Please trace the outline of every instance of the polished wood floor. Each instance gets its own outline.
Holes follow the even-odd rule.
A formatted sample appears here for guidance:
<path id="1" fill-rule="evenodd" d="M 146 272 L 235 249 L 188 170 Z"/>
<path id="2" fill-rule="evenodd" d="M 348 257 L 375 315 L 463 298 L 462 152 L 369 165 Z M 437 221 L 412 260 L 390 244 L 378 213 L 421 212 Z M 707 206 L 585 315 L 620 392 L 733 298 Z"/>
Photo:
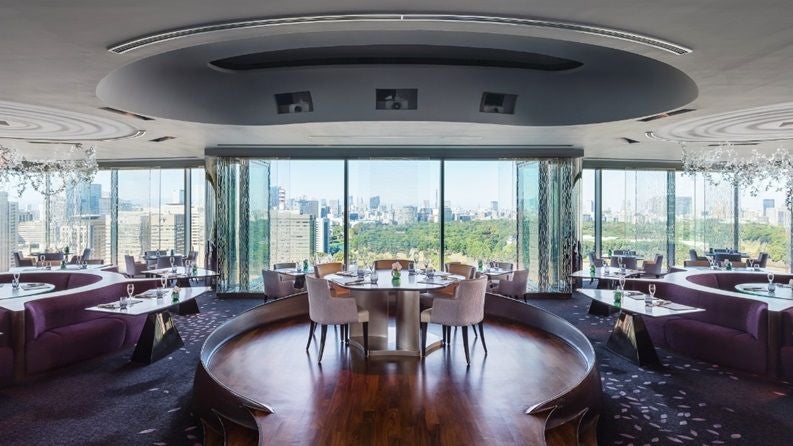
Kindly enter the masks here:
<path id="1" fill-rule="evenodd" d="M 488 319 L 484 328 L 489 354 L 485 356 L 480 341 L 472 337 L 471 366 L 466 368 L 461 330 L 457 330 L 451 347 L 431 353 L 423 360 L 408 358 L 398 360 L 372 359 L 365 361 L 357 350 L 342 347 L 331 326 L 322 364 L 317 364 L 318 346 L 313 342 L 309 352 L 305 352 L 309 322 L 302 318 L 252 331 L 227 343 L 212 358 L 209 368 L 222 383 L 236 392 L 273 408 L 276 413 L 257 417 L 261 437 L 269 444 L 384 444 L 500 444 L 532 444 L 543 429 L 541 418 L 525 415 L 526 409 L 535 403 L 556 395 L 568 385 L 581 379 L 586 371 L 583 358 L 565 342 L 543 332 L 505 321 Z M 432 326 L 430 330 L 440 336 L 440 327 Z"/>

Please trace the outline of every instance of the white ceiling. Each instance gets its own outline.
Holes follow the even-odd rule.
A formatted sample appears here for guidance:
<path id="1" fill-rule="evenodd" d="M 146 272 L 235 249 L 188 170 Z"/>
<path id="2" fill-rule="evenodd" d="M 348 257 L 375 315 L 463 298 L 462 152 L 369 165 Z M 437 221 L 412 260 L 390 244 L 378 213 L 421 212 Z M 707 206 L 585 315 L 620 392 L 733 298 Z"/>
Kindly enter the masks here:
<path id="1" fill-rule="evenodd" d="M 294 0 L 287 2 L 189 0 L 83 1 L 1 1 L 0 9 L 0 100 L 54 108 L 117 120 L 147 132 L 143 137 L 96 143 L 99 159 L 202 157 L 204 147 L 227 144 L 571 144 L 583 147 L 587 158 L 610 158 L 678 160 L 681 152 L 677 143 L 647 139 L 645 131 L 674 136 L 681 129 L 688 133 L 707 134 L 720 125 L 705 117 L 725 113 L 748 120 L 746 124 L 732 122 L 733 128 L 750 129 L 761 140 L 764 132 L 793 136 L 793 126 L 779 128 L 779 123 L 793 121 L 793 111 L 773 114 L 774 124 L 765 125 L 756 115 L 731 112 L 793 101 L 793 31 L 790 27 L 793 1 L 745 0 L 637 2 L 633 0 L 592 0 L 585 2 L 566 0 L 517 1 L 346 1 Z M 110 45 L 142 36 L 181 27 L 254 18 L 367 12 L 412 13 L 425 12 L 527 17 L 615 28 L 664 39 L 693 49 L 693 53 L 681 56 L 614 39 L 554 30 L 532 30 L 530 36 L 591 44 L 633 52 L 669 64 L 690 76 L 698 86 L 700 96 L 688 106 L 698 111 L 645 123 L 631 120 L 600 124 L 546 127 L 460 123 L 416 122 L 339 122 L 252 126 L 227 126 L 189 123 L 163 119 L 143 121 L 99 110 L 105 105 L 96 95 L 97 84 L 110 73 L 136 60 L 184 47 L 223 40 L 261 37 L 267 30 L 236 31 L 163 43 L 121 55 L 106 51 Z M 43 155 L 58 148 L 51 145 L 29 145 L 23 142 L 0 138 L 0 143 Z M 710 127 L 705 133 L 683 122 L 694 118 Z M 161 144 L 148 141 L 165 135 L 177 138 Z M 637 140 L 641 143 L 628 145 L 621 137 Z"/>

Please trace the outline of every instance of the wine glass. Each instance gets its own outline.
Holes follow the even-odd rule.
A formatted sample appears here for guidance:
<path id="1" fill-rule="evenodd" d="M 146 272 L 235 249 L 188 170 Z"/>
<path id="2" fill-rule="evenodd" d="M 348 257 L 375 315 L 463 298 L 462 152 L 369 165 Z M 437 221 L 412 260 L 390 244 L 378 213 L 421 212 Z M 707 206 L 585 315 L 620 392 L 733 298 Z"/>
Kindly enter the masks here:
<path id="1" fill-rule="evenodd" d="M 44 255 L 40 255 L 39 258 L 40 266 L 43 267 L 45 266 L 45 261 L 46 257 Z"/>
<path id="2" fill-rule="evenodd" d="M 768 281 L 769 282 L 768 286 L 768 290 L 769 292 L 773 292 L 775 289 L 775 284 L 773 283 L 774 277 L 775 277 L 773 272 L 769 272 L 767 275 Z"/>
<path id="3" fill-rule="evenodd" d="M 161 290 L 162 294 L 165 294 L 165 290 L 167 283 L 167 275 L 164 274 L 160 276 L 161 288 L 163 289 Z"/>
<path id="4" fill-rule="evenodd" d="M 175 269 L 175 259 L 172 255 L 169 260 L 170 260 L 170 263 L 172 271 L 176 270 Z"/>
<path id="5" fill-rule="evenodd" d="M 649 294 L 644 297 L 646 307 L 647 306 L 652 306 L 652 304 L 656 290 L 656 285 L 652 283 L 648 285 L 648 290 Z"/>
<path id="6" fill-rule="evenodd" d="M 12 284 L 12 288 L 16 290 L 17 289 L 19 288 L 20 273 L 18 272 L 14 272 L 13 275 Z"/>
<path id="7" fill-rule="evenodd" d="M 624 276 L 620 276 L 619 280 L 619 284 L 620 290 L 623 290 L 624 292 L 624 288 L 625 286 L 626 280 Z"/>
<path id="8" fill-rule="evenodd" d="M 126 289 L 129 300 L 130 298 L 131 300 L 134 292 L 134 284 L 130 283 L 128 283 Z"/>

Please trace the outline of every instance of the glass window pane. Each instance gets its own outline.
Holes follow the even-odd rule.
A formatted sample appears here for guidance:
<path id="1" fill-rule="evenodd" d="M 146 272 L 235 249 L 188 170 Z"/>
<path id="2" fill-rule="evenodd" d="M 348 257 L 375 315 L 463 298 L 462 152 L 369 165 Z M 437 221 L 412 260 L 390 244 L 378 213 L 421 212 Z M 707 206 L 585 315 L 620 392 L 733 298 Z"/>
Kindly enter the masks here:
<path id="1" fill-rule="evenodd" d="M 580 215 L 581 239 L 581 254 L 583 257 L 583 263 L 584 269 L 589 269 L 589 253 L 595 251 L 595 169 L 585 169 L 582 173 L 581 185 L 580 189 L 581 191 L 582 201 Z"/>
<path id="2" fill-rule="evenodd" d="M 770 255 L 767 264 L 768 268 L 776 271 L 785 272 L 789 271 L 790 231 L 790 213 L 785 204 L 785 193 L 773 191 L 763 192 L 753 197 L 749 192 L 741 191 L 739 196 L 740 210 L 740 241 L 739 250 L 748 254 L 751 259 L 758 259 L 760 253 L 765 252 Z"/>
<path id="3" fill-rule="evenodd" d="M 445 262 L 457 261 L 476 266 L 479 260 L 517 263 L 517 224 L 515 207 L 516 203 L 515 195 L 516 183 L 515 163 L 511 161 L 448 161 L 444 163 L 445 195 L 444 224 L 445 246 Z"/>
<path id="4" fill-rule="evenodd" d="M 191 225 L 190 229 L 191 235 L 191 249 L 198 252 L 196 259 L 198 265 L 202 266 L 205 264 L 206 246 L 205 202 L 206 184 L 205 172 L 204 168 L 193 168 L 191 171 L 191 201 L 190 205 L 191 209 Z"/>
<path id="5" fill-rule="evenodd" d="M 440 265 L 440 217 L 439 212 L 440 162 L 432 160 L 349 160 L 349 194 L 350 224 L 349 233 L 350 261 L 370 261 L 378 259 L 411 259 L 416 257 L 422 262 L 426 260 L 437 269 Z M 444 213 L 451 212 L 450 208 L 444 207 Z"/>

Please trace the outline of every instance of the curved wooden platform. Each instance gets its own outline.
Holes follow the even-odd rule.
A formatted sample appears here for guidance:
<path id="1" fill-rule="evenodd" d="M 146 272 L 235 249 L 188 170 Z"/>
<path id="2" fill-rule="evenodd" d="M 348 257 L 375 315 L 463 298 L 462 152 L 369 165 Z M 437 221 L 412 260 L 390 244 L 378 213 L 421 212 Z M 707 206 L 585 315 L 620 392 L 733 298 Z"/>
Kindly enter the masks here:
<path id="1" fill-rule="evenodd" d="M 206 444 L 227 442 L 230 438 L 244 438 L 243 444 L 592 444 L 600 397 L 600 383 L 591 346 L 581 334 L 564 321 L 533 306 L 497 296 L 488 296 L 485 331 L 489 352 L 486 357 L 478 338 L 472 341 L 471 367 L 466 367 L 459 330 L 451 347 L 431 353 L 423 360 L 413 358 L 364 360 L 359 351 L 342 346 L 335 336 L 329 336 L 322 365 L 316 363 L 316 345 L 305 351 L 308 329 L 306 295 L 298 295 L 252 309 L 220 327 L 206 340 L 195 382 L 196 410 L 205 422 Z"/>

